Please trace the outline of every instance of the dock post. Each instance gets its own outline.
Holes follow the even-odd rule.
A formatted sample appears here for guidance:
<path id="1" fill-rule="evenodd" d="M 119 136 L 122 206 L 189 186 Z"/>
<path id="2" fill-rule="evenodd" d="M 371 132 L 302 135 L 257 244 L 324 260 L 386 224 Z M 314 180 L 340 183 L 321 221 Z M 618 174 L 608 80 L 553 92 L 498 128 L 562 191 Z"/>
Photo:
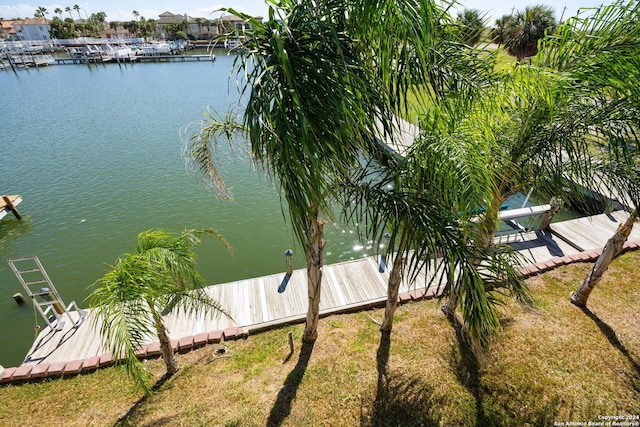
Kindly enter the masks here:
<path id="1" fill-rule="evenodd" d="M 286 261 L 287 275 L 291 276 L 293 272 L 292 258 L 293 252 L 291 249 L 287 249 L 285 252 Z"/>
<path id="2" fill-rule="evenodd" d="M 384 242 L 385 248 L 383 253 L 380 258 L 379 269 L 379 273 L 384 273 L 386 269 L 386 253 L 388 252 L 389 242 L 391 235 L 387 232 L 385 232 L 383 236 L 384 238 Z"/>
<path id="3" fill-rule="evenodd" d="M 13 295 L 13 299 L 17 302 L 18 305 L 22 305 L 25 303 L 25 299 L 23 295 L 20 293 L 16 293 Z"/>
<path id="4" fill-rule="evenodd" d="M 11 211 L 18 220 L 21 220 L 22 218 L 17 209 L 11 200 L 9 196 L 3 194 L 2 199 L 3 199 L 5 203 L 7 208 Z"/>
<path id="5" fill-rule="evenodd" d="M 562 205 L 562 201 L 558 201 L 555 197 L 552 197 L 550 201 L 550 209 L 544 215 L 541 220 L 540 229 L 544 230 L 548 228 L 554 215 L 558 213 Z"/>

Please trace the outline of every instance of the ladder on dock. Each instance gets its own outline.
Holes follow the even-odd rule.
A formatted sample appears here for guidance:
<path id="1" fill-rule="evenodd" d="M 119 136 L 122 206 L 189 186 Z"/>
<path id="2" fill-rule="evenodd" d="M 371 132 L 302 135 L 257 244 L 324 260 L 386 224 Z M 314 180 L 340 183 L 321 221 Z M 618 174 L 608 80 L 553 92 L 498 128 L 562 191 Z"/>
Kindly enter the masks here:
<path id="1" fill-rule="evenodd" d="M 83 322 L 87 311 L 79 309 L 74 300 L 66 307 L 54 285 L 37 256 L 33 256 L 8 260 L 9 265 L 31 299 L 34 306 L 40 313 L 49 327 L 55 331 L 61 331 L 64 327 L 67 318 L 76 329 Z M 71 314 L 72 310 L 76 314 L 75 319 Z"/>

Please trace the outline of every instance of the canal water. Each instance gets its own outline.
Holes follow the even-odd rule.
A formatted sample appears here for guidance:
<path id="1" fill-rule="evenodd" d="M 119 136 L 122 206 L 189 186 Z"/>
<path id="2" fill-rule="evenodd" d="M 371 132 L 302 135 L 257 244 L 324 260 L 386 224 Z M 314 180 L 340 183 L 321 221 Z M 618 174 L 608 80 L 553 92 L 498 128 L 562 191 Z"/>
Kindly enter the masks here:
<path id="1" fill-rule="evenodd" d="M 200 269 L 210 285 L 286 271 L 284 250 L 294 248 L 294 268 L 302 268 L 305 264 L 285 218 L 278 194 L 269 180 L 255 171 L 247 157 L 222 147 L 219 153 L 222 160 L 224 177 L 234 194 L 234 201 L 221 201 L 203 187 L 198 178 L 188 173 L 181 155 L 183 146 L 181 131 L 190 125 L 197 126 L 203 112 L 210 108 L 224 113 L 230 103 L 237 101 L 236 84 L 229 80 L 233 57 L 218 51 L 215 62 L 175 62 L 126 64 L 56 65 L 34 69 L 0 72 L 0 142 L 2 161 L 0 168 L 0 194 L 21 194 L 24 200 L 18 207 L 24 219 L 20 222 L 11 215 L 0 221 L 0 364 L 6 367 L 20 365 L 34 339 L 36 325 L 46 326 L 30 303 L 18 306 L 12 298 L 13 294 L 24 291 L 7 263 L 8 259 L 37 255 L 66 303 L 75 300 L 80 307 L 86 307 L 92 284 L 106 273 L 120 254 L 135 250 L 136 233 L 152 228 L 179 232 L 186 228 L 210 227 L 219 231 L 233 247 L 233 256 L 216 240 L 205 240 L 198 250 Z M 327 227 L 325 263 L 340 262 L 372 254 L 371 244 L 357 240 L 355 231 L 334 224 Z M 525 197 L 512 199 L 513 208 L 520 207 Z"/>
<path id="2" fill-rule="evenodd" d="M 0 134 L 2 161 L 0 168 L 0 194 L 21 194 L 24 200 L 18 207 L 24 219 L 20 222 L 9 215 L 0 222 L 0 364 L 6 367 L 20 364 L 33 341 L 35 325 L 45 326 L 29 302 L 19 307 L 12 298 L 13 294 L 24 291 L 7 263 L 8 259 L 37 255 L 66 303 L 76 300 L 80 307 L 86 307 L 91 284 L 102 276 L 122 253 L 135 250 L 135 237 L 141 231 L 154 228 L 178 232 L 186 228 L 210 227 L 219 231 L 234 248 L 231 256 L 216 239 L 205 240 L 198 250 L 200 269 L 209 283 L 214 284 L 285 271 L 285 249 L 294 248 L 294 267 L 301 268 L 305 265 L 283 214 L 277 192 L 269 181 L 253 169 L 248 159 L 222 149 L 219 156 L 224 159 L 223 176 L 235 194 L 233 201 L 221 201 L 203 187 L 198 178 L 188 173 L 181 155 L 183 144 L 180 134 L 182 128 L 201 119 L 209 106 L 225 113 L 228 104 L 237 100 L 235 83 L 228 83 L 233 59 L 221 51 L 214 62 L 193 62 L 86 65 L 55 65 L 34 69 L 0 72 Z M 336 226 L 327 229 L 326 263 L 337 262 L 368 255 L 367 245 L 357 241 L 353 232 Z"/>

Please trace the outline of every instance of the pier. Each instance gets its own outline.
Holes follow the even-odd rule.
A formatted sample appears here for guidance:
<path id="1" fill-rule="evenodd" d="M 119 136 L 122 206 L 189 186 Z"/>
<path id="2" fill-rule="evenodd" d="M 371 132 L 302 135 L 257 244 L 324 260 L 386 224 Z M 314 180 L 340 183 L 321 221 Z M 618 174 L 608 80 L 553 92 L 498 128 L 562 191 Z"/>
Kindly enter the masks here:
<path id="1" fill-rule="evenodd" d="M 286 324 L 304 322 L 307 309 L 306 269 L 298 269 L 290 275 L 280 273 L 210 286 L 205 291 L 228 311 L 233 320 L 222 316 L 218 317 L 188 316 L 181 312 L 166 314 L 165 322 L 176 351 L 187 351 L 194 347 Z M 523 231 L 517 240 L 510 243 L 527 261 L 521 271 L 526 277 L 544 271 L 558 265 L 595 260 L 608 239 L 614 234 L 619 224 L 623 223 L 629 215 L 626 211 L 615 211 L 611 213 L 553 223 L 545 231 Z M 103 345 L 99 332 L 92 327 L 92 314 L 89 309 L 88 318 L 78 326 L 74 327 L 74 322 L 67 322 L 60 332 L 47 327 L 40 332 L 20 367 L 7 369 L 0 381 L 50 375 L 74 373 L 113 363 L 112 356 Z M 321 315 L 359 310 L 385 305 L 389 271 L 381 271 L 377 255 L 324 266 L 321 296 Z M 403 302 L 436 296 L 437 287 L 425 288 L 426 278 L 423 273 L 415 283 L 401 283 L 399 301 Z M 140 351 L 140 357 L 159 355 L 159 344 L 150 336 L 148 342 Z M 640 247 L 640 228 L 635 226 L 626 245 L 627 250 Z"/>
<path id="2" fill-rule="evenodd" d="M 106 63 L 110 62 L 117 63 L 123 63 L 138 62 L 142 63 L 147 62 L 210 62 L 215 61 L 215 55 L 140 55 L 138 56 L 126 57 L 117 59 L 106 57 L 96 57 L 54 58 L 55 63 L 62 65 L 84 64 L 91 63 Z"/>

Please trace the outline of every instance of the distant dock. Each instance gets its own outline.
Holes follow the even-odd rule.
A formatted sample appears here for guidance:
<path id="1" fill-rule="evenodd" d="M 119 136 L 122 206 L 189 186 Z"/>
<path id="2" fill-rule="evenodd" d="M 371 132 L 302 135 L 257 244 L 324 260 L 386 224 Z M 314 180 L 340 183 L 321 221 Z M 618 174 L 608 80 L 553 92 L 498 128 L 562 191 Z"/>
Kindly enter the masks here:
<path id="1" fill-rule="evenodd" d="M 54 60 L 57 64 L 62 65 L 84 64 L 91 63 L 122 63 L 139 62 L 141 63 L 148 62 L 210 62 L 215 61 L 215 55 L 140 55 L 135 57 L 118 59 L 96 57 L 56 58 Z"/>

